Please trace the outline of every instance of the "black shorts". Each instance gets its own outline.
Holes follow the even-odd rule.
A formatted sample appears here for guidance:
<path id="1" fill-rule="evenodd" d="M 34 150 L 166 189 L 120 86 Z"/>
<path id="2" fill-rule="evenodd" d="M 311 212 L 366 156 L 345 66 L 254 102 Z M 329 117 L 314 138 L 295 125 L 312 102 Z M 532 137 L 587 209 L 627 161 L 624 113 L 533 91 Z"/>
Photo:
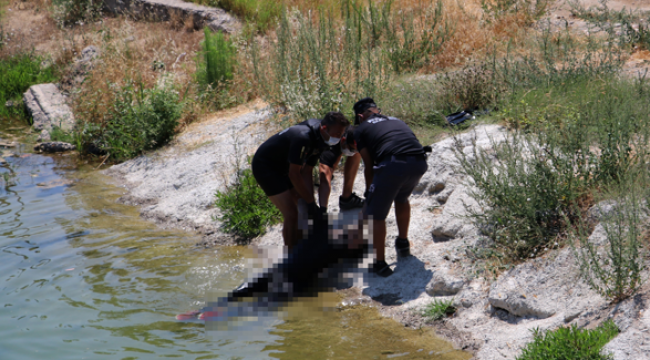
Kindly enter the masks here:
<path id="1" fill-rule="evenodd" d="M 267 196 L 272 196 L 277 195 L 293 188 L 293 185 L 289 177 L 287 172 L 280 170 L 269 161 L 256 156 L 255 155 L 251 164 L 253 174 L 256 180 Z"/>
<path id="2" fill-rule="evenodd" d="M 373 168 L 374 171 L 373 182 L 370 186 L 366 200 L 366 214 L 376 220 L 385 220 L 393 203 L 406 203 L 411 194 L 428 168 L 427 163 L 423 155 L 419 156 L 395 156 L 388 160 L 383 161 Z"/>
<path id="3" fill-rule="evenodd" d="M 340 152 L 336 152 L 330 149 L 329 149 L 322 152 L 319 159 L 320 160 L 320 164 L 326 165 L 331 168 L 334 168 L 337 160 L 341 154 Z"/>

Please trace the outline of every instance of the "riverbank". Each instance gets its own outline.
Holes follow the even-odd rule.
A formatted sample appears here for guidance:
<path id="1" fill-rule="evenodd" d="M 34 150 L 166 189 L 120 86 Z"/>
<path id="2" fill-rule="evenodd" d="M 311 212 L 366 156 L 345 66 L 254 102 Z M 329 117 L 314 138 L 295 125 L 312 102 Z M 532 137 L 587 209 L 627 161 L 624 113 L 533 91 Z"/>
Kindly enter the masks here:
<path id="1" fill-rule="evenodd" d="M 649 291 L 647 283 L 636 296 L 613 306 L 578 279 L 576 261 L 569 247 L 552 250 L 543 256 L 525 262 L 491 279 L 482 262 L 473 257 L 472 250 L 485 241 L 467 216 L 467 207 L 477 206 L 468 194 L 465 179 L 456 172 L 454 146 L 471 156 L 474 147 L 488 149 L 508 135 L 508 131 L 500 125 L 477 125 L 455 138 L 449 137 L 432 145 L 434 151 L 429 158 L 429 168 L 411 199 L 412 215 L 410 236 L 412 257 L 397 261 L 395 251 L 387 241 L 387 263 L 396 265 L 394 276 L 381 278 L 365 272 L 354 278 L 353 288 L 343 291 L 342 307 L 373 303 L 386 316 L 414 328 L 426 325 L 421 309 L 436 299 L 452 300 L 458 310 L 453 316 L 430 324 L 440 335 L 453 342 L 457 348 L 474 352 L 476 360 L 514 359 L 525 344 L 532 341 L 532 328 L 547 329 L 574 325 L 591 328 L 612 317 L 622 333 L 606 346 L 616 360 L 648 358 L 650 317 L 644 314 Z M 241 161 L 278 128 L 263 104 L 258 103 L 226 114 L 216 114 L 205 121 L 195 124 L 177 138 L 173 144 L 156 152 L 109 168 L 106 173 L 121 179 L 129 190 L 129 195 L 122 197 L 122 202 L 139 206 L 143 217 L 152 219 L 162 225 L 201 232 L 204 240 L 198 245 L 233 244 L 234 238 L 220 232 L 214 218 L 219 212 L 213 205 L 215 192 L 223 189 L 235 168 L 236 158 Z M 280 226 L 276 224 L 251 244 L 262 247 L 278 247 L 282 244 Z M 338 213 L 337 202 L 333 200 L 341 190 L 342 174 L 337 174 L 334 179 L 329 212 Z M 392 210 L 388 217 L 388 240 L 398 234 Z M 605 236 L 602 226 L 598 225 L 591 236 L 594 242 L 602 242 Z M 361 169 L 355 183 L 355 192 L 363 193 L 363 177 Z"/>

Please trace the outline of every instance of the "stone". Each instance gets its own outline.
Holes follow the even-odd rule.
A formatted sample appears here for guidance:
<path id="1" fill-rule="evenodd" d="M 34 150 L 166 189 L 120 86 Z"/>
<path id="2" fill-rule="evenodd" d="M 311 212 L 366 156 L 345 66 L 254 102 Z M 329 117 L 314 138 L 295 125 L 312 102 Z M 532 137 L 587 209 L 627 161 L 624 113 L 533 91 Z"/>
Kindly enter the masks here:
<path id="1" fill-rule="evenodd" d="M 76 150 L 76 146 L 75 145 L 63 142 L 44 142 L 34 146 L 34 150 L 49 153 L 55 153 Z"/>
<path id="2" fill-rule="evenodd" d="M 504 292 L 499 289 L 491 290 L 488 296 L 488 301 L 491 306 L 496 309 L 502 309 L 513 315 L 520 317 L 535 317 L 541 319 L 545 319 L 555 314 L 555 310 L 539 301 L 534 297 L 527 297 L 525 294 L 516 292 Z"/>
<path id="3" fill-rule="evenodd" d="M 65 102 L 65 98 L 61 93 L 56 85 L 50 84 L 32 85 L 24 95 L 23 100 L 27 109 L 33 120 L 33 128 L 38 131 L 46 130 L 49 131 L 54 127 L 58 127 L 65 131 L 70 131 L 74 125 L 74 116 L 71 110 Z"/>
<path id="4" fill-rule="evenodd" d="M 430 282 L 427 284 L 426 289 L 427 294 L 431 296 L 448 296 L 457 294 L 464 286 L 464 280 L 456 278 L 449 275 L 443 271 L 437 271 L 433 276 Z"/>
<path id="5" fill-rule="evenodd" d="M 226 33 L 232 33 L 236 32 L 241 28 L 241 24 L 238 19 L 222 9 L 204 6 L 178 0 L 104 0 L 105 9 L 114 14 L 127 13 L 137 18 L 144 18 L 149 20 L 164 21 L 169 21 L 174 13 L 187 18 L 191 18 L 195 29 L 201 29 L 207 25 L 212 31 L 220 31 Z"/>

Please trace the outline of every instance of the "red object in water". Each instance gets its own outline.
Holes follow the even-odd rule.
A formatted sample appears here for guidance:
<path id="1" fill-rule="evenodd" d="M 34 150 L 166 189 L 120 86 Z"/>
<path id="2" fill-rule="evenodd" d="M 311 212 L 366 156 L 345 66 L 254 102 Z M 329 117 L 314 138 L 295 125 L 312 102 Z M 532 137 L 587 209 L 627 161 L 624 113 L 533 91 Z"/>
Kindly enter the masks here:
<path id="1" fill-rule="evenodd" d="M 197 318 L 201 313 L 200 311 L 196 310 L 192 311 L 176 315 L 176 319 L 179 320 L 183 321 L 184 320 L 192 320 Z"/>
<path id="2" fill-rule="evenodd" d="M 221 314 L 221 312 L 217 311 L 208 311 L 201 313 L 198 318 L 201 320 L 207 320 L 207 319 L 219 317 Z"/>

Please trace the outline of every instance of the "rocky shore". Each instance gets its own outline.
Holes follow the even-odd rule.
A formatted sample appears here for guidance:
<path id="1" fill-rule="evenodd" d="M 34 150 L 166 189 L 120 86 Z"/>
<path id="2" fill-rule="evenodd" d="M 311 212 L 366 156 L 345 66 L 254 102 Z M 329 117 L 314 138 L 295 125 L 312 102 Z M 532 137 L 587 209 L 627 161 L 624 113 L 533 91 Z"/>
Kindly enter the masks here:
<path id="1" fill-rule="evenodd" d="M 452 316 L 429 325 L 459 348 L 470 351 L 480 360 L 514 359 L 526 343 L 532 340 L 532 328 L 550 329 L 574 325 L 591 329 L 611 317 L 622 332 L 605 347 L 617 359 L 650 359 L 650 317 L 647 313 L 649 287 L 646 283 L 637 295 L 613 306 L 578 279 L 575 259 L 570 248 L 559 248 L 510 269 L 492 280 L 474 257 L 472 249 L 486 242 L 466 215 L 468 207 L 478 207 L 469 195 L 466 180 L 456 172 L 455 148 L 470 155 L 474 146 L 488 149 L 508 135 L 507 129 L 497 125 L 478 125 L 455 138 L 450 137 L 432 145 L 433 151 L 428 160 L 429 168 L 411 199 L 412 215 L 410 237 L 413 256 L 397 262 L 391 239 L 398 234 L 392 210 L 387 219 L 388 231 L 387 263 L 396 264 L 394 276 L 382 278 L 363 272 L 353 278 L 353 288 L 342 291 L 346 298 L 340 305 L 374 304 L 382 314 L 413 328 L 426 324 L 420 310 L 435 299 L 452 299 L 458 311 Z M 202 245 L 233 244 L 233 238 L 222 232 L 214 218 L 220 213 L 213 205 L 215 191 L 225 189 L 238 165 L 245 166 L 245 158 L 254 152 L 258 145 L 279 128 L 264 104 L 260 102 L 216 115 L 192 126 L 179 135 L 172 144 L 158 151 L 109 168 L 104 171 L 126 185 L 129 194 L 121 198 L 122 202 L 139 206 L 143 217 L 152 219 L 162 226 L 197 231 L 205 236 Z M 263 236 L 253 241 L 255 246 L 278 247 L 282 244 L 279 226 L 274 226 Z M 596 243 L 604 241 L 603 226 L 597 225 L 590 239 Z M 334 176 L 332 199 L 341 191 L 342 173 Z M 357 193 L 363 193 L 363 177 L 361 169 L 354 186 Z M 330 201 L 330 212 L 338 212 L 337 201 Z"/>

